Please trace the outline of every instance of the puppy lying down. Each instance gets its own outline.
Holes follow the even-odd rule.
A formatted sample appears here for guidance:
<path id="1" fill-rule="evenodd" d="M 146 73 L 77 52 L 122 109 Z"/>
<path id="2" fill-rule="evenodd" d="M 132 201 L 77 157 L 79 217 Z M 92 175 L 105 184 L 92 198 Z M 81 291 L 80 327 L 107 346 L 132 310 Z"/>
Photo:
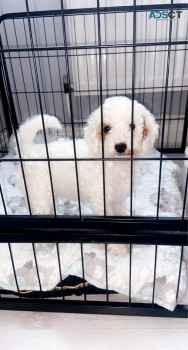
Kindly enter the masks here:
<path id="1" fill-rule="evenodd" d="M 101 106 L 89 116 L 86 128 L 84 130 L 84 138 L 75 140 L 77 162 L 75 164 L 75 154 L 72 139 L 62 138 L 47 145 L 48 153 L 50 160 L 50 167 L 55 198 L 62 197 L 71 200 L 78 200 L 78 191 L 79 189 L 80 200 L 89 204 L 94 215 L 101 216 L 105 214 L 109 216 L 114 215 L 121 216 L 125 215 L 125 207 L 124 209 L 125 198 L 130 194 L 131 182 L 131 145 L 133 145 L 132 153 L 134 158 L 146 154 L 152 150 L 155 141 L 158 136 L 158 126 L 153 115 L 142 105 L 134 100 L 134 123 L 132 123 L 132 102 L 129 98 L 123 97 L 113 97 L 105 100 L 102 108 L 103 122 L 101 127 Z M 28 119 L 21 125 L 17 133 L 22 159 L 32 159 L 34 160 L 23 162 L 23 166 L 32 214 L 35 215 L 46 215 L 53 214 L 53 206 L 52 191 L 49 173 L 49 167 L 48 162 L 40 159 L 47 159 L 47 153 L 45 145 L 34 142 L 37 132 L 43 129 L 41 114 Z M 45 128 L 62 129 L 62 125 L 55 116 L 44 115 L 44 120 Z M 137 178 L 139 175 L 140 161 L 133 160 L 132 170 L 133 188 L 136 186 Z M 21 166 L 17 165 L 16 181 L 18 186 L 25 192 L 25 188 Z M 104 153 L 105 162 L 100 161 Z M 104 192 L 105 194 L 105 211 L 104 208 Z M 133 141 L 131 144 L 131 135 L 133 135 Z M 78 180 L 77 182 L 76 170 L 78 173 Z"/>

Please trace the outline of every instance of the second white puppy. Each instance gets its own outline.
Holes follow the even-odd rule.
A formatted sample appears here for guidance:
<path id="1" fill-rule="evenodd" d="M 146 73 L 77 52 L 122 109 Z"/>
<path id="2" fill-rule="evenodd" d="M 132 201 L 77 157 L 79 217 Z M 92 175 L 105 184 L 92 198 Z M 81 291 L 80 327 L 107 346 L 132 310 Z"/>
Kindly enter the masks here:
<path id="1" fill-rule="evenodd" d="M 102 108 L 103 116 L 103 130 L 101 130 L 101 107 L 92 113 L 88 120 L 87 126 L 84 131 L 84 139 L 75 140 L 76 146 L 76 154 L 77 158 L 95 158 L 95 160 L 90 161 L 85 160 L 77 162 L 78 170 L 78 179 L 80 198 L 82 202 L 89 202 L 94 215 L 104 215 L 104 182 L 105 184 L 105 193 L 106 215 L 124 215 L 124 204 L 126 196 L 130 194 L 131 170 L 131 163 L 129 159 L 131 155 L 131 129 L 133 129 L 133 157 L 148 153 L 154 146 L 154 142 L 158 136 L 158 126 L 153 115 L 142 105 L 134 100 L 134 124 L 131 123 L 132 107 L 132 101 L 125 97 L 112 97 L 105 101 Z M 32 161 L 24 162 L 24 170 L 31 208 L 32 214 L 47 215 L 53 213 L 53 206 L 51 186 L 47 161 L 34 160 L 36 159 L 47 158 L 45 145 L 33 142 L 38 130 L 42 130 L 42 117 L 39 115 L 31 118 L 21 125 L 18 131 L 18 137 L 22 158 L 35 159 Z M 62 138 L 57 141 L 48 143 L 49 158 L 61 159 L 57 161 L 50 161 L 54 194 L 57 197 L 66 198 L 70 200 L 78 200 L 78 194 L 74 156 L 73 140 Z M 63 127 L 55 116 L 44 115 L 45 128 L 61 129 Z M 17 185 L 24 190 L 23 175 L 20 166 L 17 166 Z M 136 173 L 138 177 L 140 161 L 133 161 L 133 185 L 135 185 Z M 104 142 L 104 158 L 120 158 L 123 160 L 104 160 L 104 174 L 103 169 L 102 161 L 96 159 L 102 157 L 102 138 Z"/>

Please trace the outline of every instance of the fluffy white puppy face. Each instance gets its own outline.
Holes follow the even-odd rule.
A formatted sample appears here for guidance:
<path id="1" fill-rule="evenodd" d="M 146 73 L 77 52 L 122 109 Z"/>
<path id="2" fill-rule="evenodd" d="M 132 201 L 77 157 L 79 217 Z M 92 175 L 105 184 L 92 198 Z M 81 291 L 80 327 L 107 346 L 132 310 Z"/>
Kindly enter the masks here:
<path id="1" fill-rule="evenodd" d="M 134 102 L 134 110 L 133 125 L 132 122 L 132 101 L 125 97 L 113 97 L 107 99 L 104 103 L 102 108 L 103 118 L 103 128 L 101 128 L 101 108 L 98 108 L 89 118 L 87 127 L 85 128 L 84 137 L 89 149 L 90 154 L 101 156 L 102 152 L 102 138 L 104 142 L 104 153 L 105 157 L 131 156 L 131 139 L 133 134 L 133 154 L 138 155 L 142 153 L 146 153 L 153 148 L 155 140 L 158 136 L 158 126 L 152 114 L 142 105 L 135 101 Z"/>

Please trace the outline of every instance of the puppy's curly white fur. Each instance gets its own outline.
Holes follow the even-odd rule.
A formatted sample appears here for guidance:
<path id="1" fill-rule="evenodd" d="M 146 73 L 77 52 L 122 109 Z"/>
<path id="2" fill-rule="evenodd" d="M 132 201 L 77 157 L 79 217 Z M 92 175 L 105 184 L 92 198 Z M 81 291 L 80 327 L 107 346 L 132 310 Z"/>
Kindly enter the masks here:
<path id="1" fill-rule="evenodd" d="M 125 97 L 113 97 L 107 99 L 102 106 L 103 122 L 103 130 L 101 127 L 101 107 L 91 114 L 84 132 L 84 139 L 75 140 L 77 158 L 84 158 L 84 160 L 77 162 L 79 190 L 81 201 L 89 203 L 94 215 L 104 215 L 104 203 L 103 176 L 105 179 L 105 193 L 106 215 L 124 215 L 124 202 L 126 197 L 130 191 L 131 163 L 129 159 L 131 155 L 131 134 L 133 134 L 133 153 L 134 157 L 145 154 L 153 148 L 155 140 L 158 136 L 158 126 L 153 115 L 142 105 L 134 100 L 134 124 L 131 123 L 132 109 L 132 101 Z M 18 131 L 18 136 L 22 157 L 32 159 L 39 159 L 35 161 L 24 162 L 24 169 L 32 213 L 33 214 L 45 215 L 53 213 L 52 196 L 48 165 L 47 161 L 40 161 L 41 158 L 47 158 L 45 144 L 34 143 L 34 139 L 37 132 L 42 129 L 42 117 L 39 115 L 31 118 L 21 125 Z M 58 197 L 62 197 L 71 200 L 78 200 L 78 194 L 73 143 L 72 139 L 61 138 L 57 141 L 48 143 L 48 149 L 49 157 L 54 159 L 58 158 L 58 161 L 50 161 L 54 194 Z M 44 115 L 45 128 L 54 128 L 59 130 L 63 127 L 55 116 Z M 133 161 L 133 185 L 139 173 L 140 161 Z M 20 168 L 18 165 L 17 170 L 17 183 L 24 191 L 23 176 Z M 104 158 L 116 158 L 116 160 L 105 160 L 104 165 L 104 174 L 103 169 L 102 161 L 97 159 L 102 157 L 104 151 Z M 86 159 L 95 158 L 92 162 Z M 104 147 L 102 153 L 102 138 Z M 67 161 L 62 161 L 66 159 L 72 159 Z"/>

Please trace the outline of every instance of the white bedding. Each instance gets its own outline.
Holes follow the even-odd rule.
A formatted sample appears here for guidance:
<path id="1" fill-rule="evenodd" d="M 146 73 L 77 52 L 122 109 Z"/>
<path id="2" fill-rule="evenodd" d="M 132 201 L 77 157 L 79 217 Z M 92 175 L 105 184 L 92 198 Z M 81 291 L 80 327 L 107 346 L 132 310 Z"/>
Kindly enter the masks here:
<path id="1" fill-rule="evenodd" d="M 155 303 L 173 311 L 177 303 L 176 296 L 179 272 L 181 251 L 180 247 L 164 246 L 158 246 L 155 291 Z M 145 246 L 132 245 L 131 273 L 131 295 L 132 301 L 151 302 L 153 290 L 155 246 Z M 27 290 L 39 290 L 39 285 L 32 246 L 31 244 L 20 244 L 16 243 L 11 245 L 17 277 L 19 289 L 23 291 Z M 60 281 L 60 276 L 57 255 L 57 249 L 55 244 L 36 244 L 36 254 L 42 288 L 43 291 L 52 290 Z M 99 288 L 106 289 L 105 249 L 103 244 L 83 244 L 84 264 L 84 276 L 87 281 Z M 113 255 L 110 250 L 107 254 L 108 288 L 129 297 L 129 282 L 130 260 L 129 245 L 126 250 L 119 256 Z M 80 244 L 67 243 L 65 244 L 59 244 L 59 249 L 62 274 L 64 278 L 71 274 L 83 278 Z M 0 244 L 0 286 L 5 289 L 17 291 L 17 289 L 11 262 L 8 244 Z M 187 268 L 185 258 L 183 259 L 181 270 L 181 277 L 179 289 L 179 303 L 185 297 L 187 289 Z"/>
<path id="2" fill-rule="evenodd" d="M 155 292 L 155 302 L 171 311 L 184 297 L 184 303 L 187 303 L 186 296 L 188 280 L 188 251 L 185 247 L 181 271 L 181 278 L 179 290 L 179 301 L 176 300 L 177 286 L 181 251 L 181 247 L 163 246 L 158 246 Z M 131 294 L 132 300 L 137 301 L 151 302 L 153 289 L 155 246 L 143 246 L 133 245 L 131 272 Z M 133 214 L 141 216 L 156 216 L 158 195 L 159 167 L 159 161 L 143 161 L 140 180 L 133 197 Z M 162 166 L 161 189 L 159 217 L 181 217 L 182 211 L 182 197 L 180 191 L 180 168 L 171 161 L 164 161 Z M 32 248 L 32 244 L 11 244 L 20 290 L 39 290 L 39 285 Z M 0 181 L 8 214 L 29 214 L 25 199 L 15 184 L 14 173 L 14 162 L 0 162 Z M 106 289 L 106 277 L 104 245 L 94 244 L 84 244 L 84 272 L 86 280 L 97 287 Z M 53 289 L 60 281 L 56 246 L 52 244 L 36 244 L 37 258 L 43 291 Z M 113 255 L 111 251 L 108 251 L 108 288 L 123 294 L 127 297 L 129 296 L 129 265 L 130 261 L 129 246 L 120 256 Z M 83 274 L 80 251 L 80 244 L 59 244 L 62 274 L 64 278 L 71 274 L 82 278 Z M 0 288 L 17 291 L 9 251 L 7 244 L 0 244 Z M 78 209 L 77 203 L 68 201 L 64 198 L 58 198 L 56 202 L 57 208 L 57 214 L 78 214 Z M 82 203 L 82 210 L 85 215 L 92 214 L 88 205 Z M 0 214 L 5 214 L 3 203 L 0 197 Z M 128 216 L 130 199 L 125 199 L 125 206 Z M 150 154 L 151 158 L 158 157 L 160 153 L 156 151 Z"/>
<path id="3" fill-rule="evenodd" d="M 156 216 L 157 212 L 158 196 L 160 161 L 151 158 L 158 158 L 160 154 L 156 151 L 152 151 L 147 157 L 152 160 L 147 161 L 142 161 L 141 169 L 141 173 L 139 177 L 139 182 L 133 194 L 133 215 L 138 216 Z M 165 160 L 162 165 L 159 209 L 159 217 L 181 217 L 183 205 L 182 196 L 180 191 L 181 179 L 181 175 L 180 168 L 173 162 L 169 160 Z M 26 199 L 15 184 L 15 170 L 14 155 L 11 153 L 4 159 L 12 157 L 13 162 L 0 162 L 0 182 L 2 189 L 4 199 L 6 206 L 7 214 L 25 215 L 29 214 L 29 212 Z M 74 215 L 78 215 L 78 203 L 67 201 L 66 198 L 56 198 L 56 210 L 58 215 L 63 215 L 67 214 Z M 92 213 L 88 203 L 81 203 L 82 213 L 84 215 L 91 215 Z M 125 201 L 125 214 L 129 216 L 130 214 L 130 198 L 128 197 Z M 5 214 L 5 211 L 2 198 L 0 196 L 0 214 Z"/>

